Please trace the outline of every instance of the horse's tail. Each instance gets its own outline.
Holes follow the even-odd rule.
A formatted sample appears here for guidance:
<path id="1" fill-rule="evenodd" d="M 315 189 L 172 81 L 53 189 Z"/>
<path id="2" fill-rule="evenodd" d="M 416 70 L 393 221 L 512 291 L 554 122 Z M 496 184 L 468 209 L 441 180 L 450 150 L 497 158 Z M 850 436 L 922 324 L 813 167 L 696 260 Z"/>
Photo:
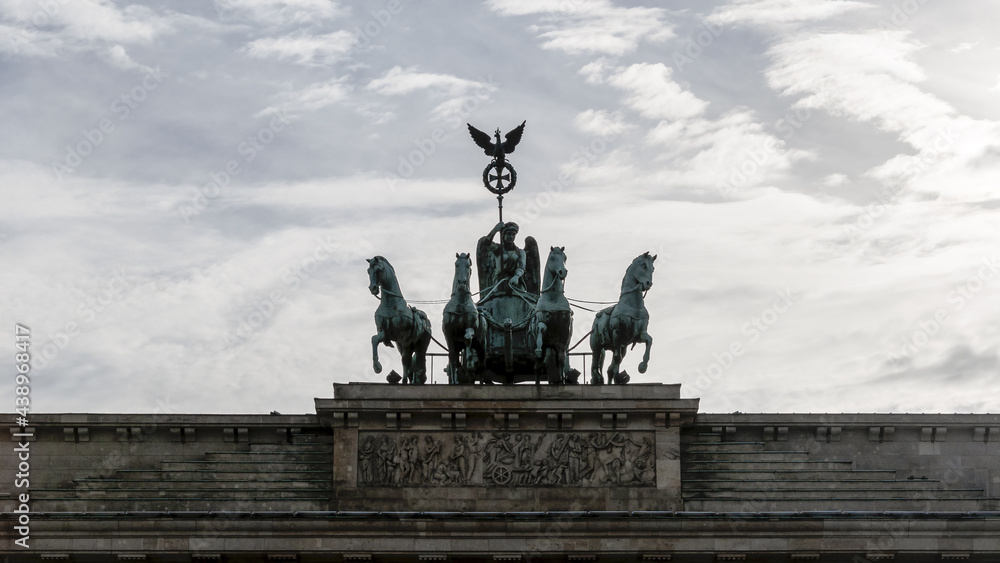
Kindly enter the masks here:
<path id="1" fill-rule="evenodd" d="M 409 306 L 414 320 L 414 333 L 418 338 L 423 337 L 429 338 L 432 333 L 431 323 L 428 317 L 424 311 L 420 310 L 413 306 Z"/>
<path id="2" fill-rule="evenodd" d="M 597 312 L 592 327 L 591 339 L 590 340 L 592 350 L 596 351 L 599 347 L 603 348 L 606 344 L 610 342 L 610 319 L 615 306 L 611 306 Z"/>

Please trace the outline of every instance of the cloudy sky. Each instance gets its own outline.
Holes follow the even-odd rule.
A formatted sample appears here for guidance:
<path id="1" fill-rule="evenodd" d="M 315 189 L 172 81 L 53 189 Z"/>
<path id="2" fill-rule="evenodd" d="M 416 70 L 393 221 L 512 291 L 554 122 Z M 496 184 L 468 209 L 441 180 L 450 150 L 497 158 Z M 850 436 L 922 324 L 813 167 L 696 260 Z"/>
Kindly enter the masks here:
<path id="1" fill-rule="evenodd" d="M 488 131 L 528 123 L 512 160 L 520 179 L 504 211 L 543 247 L 566 246 L 569 296 L 592 301 L 615 301 L 626 265 L 645 250 L 658 254 L 653 287 L 646 297 L 654 343 L 649 371 L 637 375 L 638 348 L 624 362 L 634 381 L 684 384 L 682 395 L 701 398 L 703 412 L 999 412 L 1000 391 L 1000 181 L 1000 5 L 984 2 L 765 0 L 634 2 L 603 0 L 386 1 L 345 3 L 323 0 L 195 0 L 148 3 L 101 0 L 5 0 L 0 3 L 0 184 L 5 200 L 0 218 L 0 316 L 11 337 L 15 321 L 32 329 L 32 408 L 44 412 L 313 412 L 313 397 L 330 397 L 332 382 L 385 380 L 371 368 L 370 344 L 376 300 L 367 292 L 366 258 L 382 254 L 393 263 L 407 299 L 430 301 L 449 297 L 455 252 L 470 252 L 497 221 L 496 201 L 480 184 L 487 158 L 467 137 L 466 121 Z M 576 311 L 576 335 L 588 332 L 593 314 Z M 400 369 L 396 350 L 379 349 L 386 368 Z M 425 305 L 436 333 L 440 334 L 441 305 Z"/>

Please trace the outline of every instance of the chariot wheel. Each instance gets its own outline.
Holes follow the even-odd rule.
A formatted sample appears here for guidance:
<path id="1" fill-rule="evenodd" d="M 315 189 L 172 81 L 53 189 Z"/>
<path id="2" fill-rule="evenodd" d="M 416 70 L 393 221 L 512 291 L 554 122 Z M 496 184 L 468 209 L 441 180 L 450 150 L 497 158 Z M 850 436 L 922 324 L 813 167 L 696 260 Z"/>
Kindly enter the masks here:
<path id="1" fill-rule="evenodd" d="M 500 485 L 506 485 L 510 483 L 512 478 L 512 474 L 509 468 L 503 466 L 495 467 L 492 473 L 492 478 L 494 482 Z"/>

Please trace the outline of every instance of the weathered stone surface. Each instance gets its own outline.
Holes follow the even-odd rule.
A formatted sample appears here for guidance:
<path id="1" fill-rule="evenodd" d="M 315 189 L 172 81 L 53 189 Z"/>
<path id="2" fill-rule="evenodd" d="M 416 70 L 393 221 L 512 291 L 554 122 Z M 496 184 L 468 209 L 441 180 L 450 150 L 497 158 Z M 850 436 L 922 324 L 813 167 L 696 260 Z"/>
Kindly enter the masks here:
<path id="1" fill-rule="evenodd" d="M 821 561 L 846 561 L 895 554 L 895 560 L 941 561 L 943 554 L 969 554 L 968 562 L 1000 560 L 1000 439 L 998 415 L 752 414 L 697 414 L 697 399 L 681 399 L 679 385 L 587 386 L 399 386 L 360 384 L 336 386 L 334 399 L 317 399 L 317 415 L 125 415 L 69 414 L 33 415 L 35 440 L 31 442 L 31 551 L 14 545 L 14 497 L 1 498 L 0 554 L 14 563 L 39 561 L 41 555 L 67 554 L 80 561 L 115 561 L 118 554 L 144 554 L 151 563 L 189 560 L 192 553 L 220 554 L 227 561 L 267 561 L 267 554 L 296 554 L 302 562 L 330 560 L 346 553 L 371 554 L 371 561 L 416 561 L 420 554 L 448 554 L 451 560 L 493 561 L 495 553 L 533 561 L 566 561 L 569 554 L 597 554 L 597 560 L 641 561 L 647 553 L 682 562 L 707 561 L 722 553 L 744 555 L 746 561 L 788 561 L 793 554 L 819 554 Z M 474 461 L 468 482 L 365 484 L 364 443 L 388 437 L 399 453 L 404 440 L 417 439 L 418 471 L 461 455 Z M 622 446 L 608 448 L 606 476 L 636 465 L 646 439 L 656 468 L 652 482 L 587 478 L 588 451 L 579 452 L 580 471 L 570 471 L 568 437 L 587 439 L 596 434 Z M 552 482 L 513 480 L 505 486 L 485 477 L 486 462 L 498 460 L 514 474 L 542 460 L 555 459 Z M 0 451 L 0 472 L 13 476 L 19 463 L 13 446 Z M 74 428 L 74 441 L 66 441 L 66 427 Z"/>

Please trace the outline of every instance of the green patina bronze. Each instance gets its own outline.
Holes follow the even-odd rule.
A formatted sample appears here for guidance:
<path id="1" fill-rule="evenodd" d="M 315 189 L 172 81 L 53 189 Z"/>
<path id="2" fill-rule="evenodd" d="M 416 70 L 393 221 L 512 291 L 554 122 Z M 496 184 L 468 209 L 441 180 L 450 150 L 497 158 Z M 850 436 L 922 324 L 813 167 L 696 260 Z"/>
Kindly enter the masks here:
<path id="1" fill-rule="evenodd" d="M 381 301 L 375 313 L 375 322 L 378 332 L 371 338 L 374 372 L 380 374 L 382 367 L 378 359 L 378 348 L 379 342 L 393 348 L 393 341 L 398 345 L 402 360 L 404 372 L 402 382 L 410 384 L 422 384 L 426 382 L 426 352 L 431 339 L 431 326 L 426 314 L 421 310 L 408 306 L 399 288 L 394 269 L 388 261 L 381 255 L 368 260 L 369 291 Z"/>
<path id="2" fill-rule="evenodd" d="M 478 241 L 475 254 L 478 290 L 474 295 L 471 290 L 472 258 L 468 253 L 457 253 L 451 296 L 443 311 L 442 327 L 449 361 L 445 370 L 450 384 L 541 382 L 543 378 L 551 384 L 575 384 L 579 371 L 569 369 L 569 350 L 572 333 L 573 311 L 564 291 L 567 274 L 565 247 L 552 246 L 545 263 L 543 279 L 537 241 L 528 235 L 522 247 L 517 244 L 518 224 L 501 220 L 503 196 L 515 187 L 516 173 L 506 157 L 521 140 L 525 122 L 502 137 L 498 128 L 492 136 L 469 125 L 472 140 L 492 159 L 483 174 L 484 186 L 498 198 L 500 221 Z M 642 299 L 652 284 L 653 257 L 648 252 L 636 258 L 626 272 L 618 304 L 598 312 L 590 338 L 593 359 L 591 384 L 604 384 L 603 361 L 606 349 L 614 353 L 608 372 L 608 384 L 626 384 L 630 376 L 619 369 L 627 346 L 643 342 L 647 346 L 638 371 L 646 372 L 652 339 L 647 332 L 649 316 Z M 430 325 L 424 312 L 408 306 L 400 293 L 393 269 L 383 257 L 369 259 L 370 289 L 377 297 L 381 289 L 382 299 L 375 316 L 378 332 L 372 339 L 374 370 L 380 372 L 377 344 L 398 345 L 403 358 L 403 383 L 422 383 L 426 380 L 425 355 L 431 337 Z"/>

